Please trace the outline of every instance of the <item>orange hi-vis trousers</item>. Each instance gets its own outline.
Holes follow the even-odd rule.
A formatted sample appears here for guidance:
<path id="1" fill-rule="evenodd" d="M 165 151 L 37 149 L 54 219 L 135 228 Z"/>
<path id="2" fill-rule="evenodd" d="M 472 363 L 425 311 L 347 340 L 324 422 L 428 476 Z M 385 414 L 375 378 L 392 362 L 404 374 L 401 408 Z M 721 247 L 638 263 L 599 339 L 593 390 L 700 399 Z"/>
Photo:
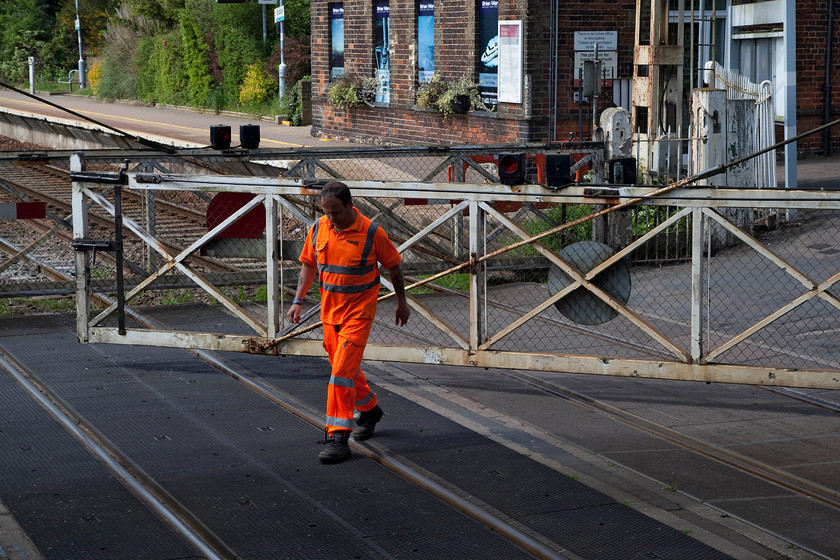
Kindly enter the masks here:
<path id="1" fill-rule="evenodd" d="M 361 369 L 361 361 L 372 323 L 370 319 L 353 319 L 341 325 L 324 324 L 324 347 L 328 355 L 331 366 L 331 376 L 328 388 L 326 418 L 326 427 L 328 432 L 353 429 L 354 409 L 363 412 L 373 409 L 377 404 L 377 396 L 370 388 Z"/>

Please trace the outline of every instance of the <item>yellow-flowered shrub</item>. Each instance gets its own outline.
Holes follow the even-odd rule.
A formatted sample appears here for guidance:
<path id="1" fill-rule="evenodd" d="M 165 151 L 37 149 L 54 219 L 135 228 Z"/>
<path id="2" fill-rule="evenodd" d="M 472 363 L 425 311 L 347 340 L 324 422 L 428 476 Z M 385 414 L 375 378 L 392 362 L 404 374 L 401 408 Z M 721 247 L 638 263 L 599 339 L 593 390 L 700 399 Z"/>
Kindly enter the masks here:
<path id="1" fill-rule="evenodd" d="M 240 104 L 244 106 L 265 102 L 275 93 L 276 85 L 274 81 L 261 64 L 255 63 L 247 66 L 247 73 L 240 89 L 239 100 Z"/>

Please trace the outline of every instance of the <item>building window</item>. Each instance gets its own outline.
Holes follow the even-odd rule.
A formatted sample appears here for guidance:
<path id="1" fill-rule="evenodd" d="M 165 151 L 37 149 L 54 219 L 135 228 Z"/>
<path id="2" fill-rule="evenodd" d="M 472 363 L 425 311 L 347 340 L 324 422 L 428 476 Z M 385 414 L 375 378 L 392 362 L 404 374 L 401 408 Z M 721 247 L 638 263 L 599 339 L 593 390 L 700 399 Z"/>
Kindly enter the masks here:
<path id="1" fill-rule="evenodd" d="M 390 46 L 389 33 L 390 28 L 389 5 L 389 0 L 376 0 L 375 5 L 374 48 L 374 59 L 377 76 L 379 80 L 379 85 L 375 100 L 380 103 L 390 103 L 390 63 L 389 50 Z"/>
<path id="2" fill-rule="evenodd" d="M 497 105 L 499 52 L 498 45 L 498 0 L 479 0 L 479 34 L 478 41 L 479 49 L 478 53 L 479 89 L 482 101 L 490 110 L 495 110 Z"/>
<path id="3" fill-rule="evenodd" d="M 434 0 L 420 0 L 418 5 L 417 28 L 418 58 L 418 81 L 421 83 L 428 81 L 432 76 L 434 72 Z"/>
<path id="4" fill-rule="evenodd" d="M 330 75 L 331 79 L 341 78 L 344 74 L 344 53 L 345 49 L 344 36 L 344 7 L 343 3 L 334 3 L 329 5 L 331 16 L 331 28 L 330 26 L 331 42 Z"/>

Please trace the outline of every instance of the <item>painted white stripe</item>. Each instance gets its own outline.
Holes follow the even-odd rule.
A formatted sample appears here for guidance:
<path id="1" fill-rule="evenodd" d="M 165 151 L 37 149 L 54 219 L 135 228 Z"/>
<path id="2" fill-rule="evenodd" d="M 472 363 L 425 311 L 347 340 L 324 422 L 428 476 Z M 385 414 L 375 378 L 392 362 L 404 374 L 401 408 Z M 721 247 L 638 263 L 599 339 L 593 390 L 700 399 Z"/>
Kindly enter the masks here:
<path id="1" fill-rule="evenodd" d="M 0 203 L 0 220 L 12 220 L 17 219 L 17 203 Z"/>

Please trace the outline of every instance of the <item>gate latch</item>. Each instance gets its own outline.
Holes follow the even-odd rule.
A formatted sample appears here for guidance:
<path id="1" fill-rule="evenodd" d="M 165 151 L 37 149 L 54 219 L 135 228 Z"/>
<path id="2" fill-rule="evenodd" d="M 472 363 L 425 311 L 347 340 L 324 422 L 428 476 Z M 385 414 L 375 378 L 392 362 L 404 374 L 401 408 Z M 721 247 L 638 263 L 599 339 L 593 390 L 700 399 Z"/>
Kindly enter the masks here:
<path id="1" fill-rule="evenodd" d="M 111 240 L 97 240 L 85 238 L 78 238 L 80 239 L 73 240 L 71 244 L 74 250 L 79 251 L 93 251 L 92 261 L 91 264 L 95 264 L 96 252 L 99 251 L 113 252 L 118 250 L 118 242 Z"/>

